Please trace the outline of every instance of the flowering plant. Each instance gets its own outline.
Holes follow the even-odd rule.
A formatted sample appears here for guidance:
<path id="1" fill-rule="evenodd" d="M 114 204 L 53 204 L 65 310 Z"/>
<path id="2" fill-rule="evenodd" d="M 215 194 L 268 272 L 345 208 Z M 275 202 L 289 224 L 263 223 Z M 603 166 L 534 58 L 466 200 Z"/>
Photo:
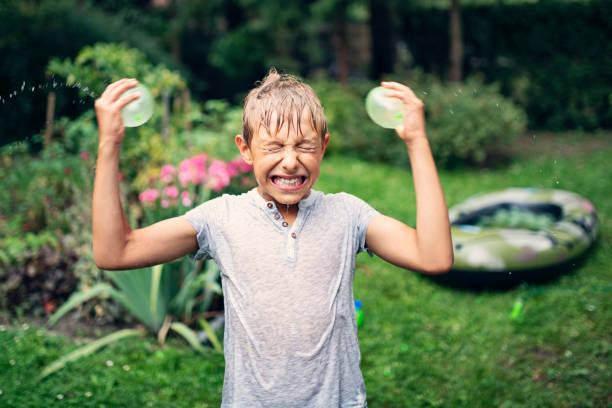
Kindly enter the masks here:
<path id="1" fill-rule="evenodd" d="M 154 222 L 164 218 L 179 215 L 198 204 L 226 192 L 231 193 L 238 193 L 254 186 L 255 182 L 251 172 L 252 166 L 248 164 L 240 157 L 227 161 L 213 159 L 203 153 L 183 160 L 176 166 L 172 164 L 164 164 L 159 171 L 159 175 L 150 179 L 148 188 L 138 194 L 138 198 L 146 222 Z"/>
<path id="2" fill-rule="evenodd" d="M 179 261 L 130 271 L 116 271 L 108 275 L 114 286 L 105 282 L 99 283 L 86 290 L 76 292 L 51 316 L 49 323 L 53 325 L 70 310 L 95 297 L 102 296 L 110 297 L 125 307 L 146 329 L 123 329 L 110 334 L 57 359 L 42 370 L 40 378 L 47 376 L 63 368 L 69 362 L 94 352 L 104 345 L 129 337 L 141 335 L 148 331 L 157 335 L 158 341 L 163 344 L 168 332 L 172 331 L 183 337 L 196 351 L 204 352 L 199 335 L 190 327 L 198 323 L 205 331 L 208 339 L 217 351 L 222 352 L 222 347 L 206 317 L 216 297 L 222 294 L 219 282 L 219 269 L 211 260 L 201 261 L 192 264 L 186 256 Z M 181 213 L 200 202 L 226 192 L 237 193 L 255 185 L 253 177 L 247 175 L 252 168 L 239 157 L 227 162 L 210 158 L 205 154 L 200 154 L 184 160 L 177 166 L 166 164 L 161 167 L 159 175 L 150 182 L 151 186 L 138 195 L 141 210 L 146 222 L 152 222 Z"/>

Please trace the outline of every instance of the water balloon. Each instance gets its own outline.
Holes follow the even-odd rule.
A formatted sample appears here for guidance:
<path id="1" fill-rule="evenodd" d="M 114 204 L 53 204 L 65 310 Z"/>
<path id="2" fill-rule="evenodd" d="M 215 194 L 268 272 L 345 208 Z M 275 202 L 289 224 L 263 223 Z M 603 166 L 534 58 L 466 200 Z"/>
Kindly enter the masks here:
<path id="1" fill-rule="evenodd" d="M 123 108 L 122 113 L 123 120 L 126 127 L 136 127 L 141 125 L 148 121 L 152 115 L 153 111 L 153 98 L 149 90 L 144 85 L 140 84 L 124 92 L 122 96 L 131 94 L 136 92 L 140 94 L 139 98 L 129 103 Z"/>
<path id="2" fill-rule="evenodd" d="M 369 91 L 365 101 L 366 110 L 370 118 L 378 125 L 385 128 L 395 128 L 402 123 L 404 116 L 404 105 L 402 101 L 396 98 L 386 96 L 386 94 L 389 90 L 382 87 L 376 87 Z"/>

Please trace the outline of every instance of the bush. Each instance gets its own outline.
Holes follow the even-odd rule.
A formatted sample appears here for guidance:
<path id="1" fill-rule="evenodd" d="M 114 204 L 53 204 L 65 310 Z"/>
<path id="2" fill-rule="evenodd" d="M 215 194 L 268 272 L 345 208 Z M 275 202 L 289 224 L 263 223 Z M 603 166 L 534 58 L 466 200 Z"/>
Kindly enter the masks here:
<path id="1" fill-rule="evenodd" d="M 485 85 L 480 77 L 474 76 L 468 78 L 460 84 L 444 83 L 431 78 L 417 80 L 417 83 L 426 84 L 426 89 L 417 92 L 421 95 L 426 107 L 427 132 L 436 162 L 439 166 L 448 168 L 458 165 L 481 165 L 499 157 L 520 133 L 526 131 L 527 119 L 525 113 L 508 99 L 501 95 L 497 84 Z M 415 76 L 423 74 L 418 72 Z"/>
<path id="2" fill-rule="evenodd" d="M 91 193 L 91 184 L 88 170 L 91 166 L 88 156 L 68 155 L 60 144 L 54 143 L 37 156 L 30 156 L 25 153 L 27 146 L 22 143 L 18 145 L 7 145 L 0 152 L 0 175 L 5 191 L 9 192 L 10 199 L 0 202 L 0 214 L 11 214 L 11 218 L 0 216 L 0 308 L 19 308 L 23 311 L 39 314 L 52 312 L 57 304 L 66 299 L 77 286 L 77 277 L 73 265 L 79 262 L 78 246 L 85 245 L 90 246 L 90 240 L 85 243 L 75 237 L 83 233 L 83 225 L 79 224 L 75 215 L 67 210 L 75 206 L 81 206 L 85 196 Z"/>
<path id="3" fill-rule="evenodd" d="M 502 146 L 512 142 L 515 137 L 526 129 L 526 114 L 501 95 L 497 84 L 485 85 L 480 77 L 471 77 L 459 84 L 445 83 L 419 70 L 414 70 L 406 74 L 393 76 L 388 79 L 408 85 L 425 104 L 427 133 L 438 167 L 452 167 L 458 165 L 480 165 L 497 157 L 505 150 Z M 322 78 L 315 78 L 309 82 L 318 94 L 324 107 L 331 138 L 327 151 L 331 154 L 341 154 L 359 157 L 369 161 L 378 161 L 408 167 L 409 161 L 405 146 L 394 131 L 379 127 L 370 120 L 365 111 L 364 103 L 365 95 L 375 83 L 364 81 L 354 81 L 347 86 Z"/>
<path id="4" fill-rule="evenodd" d="M 330 139 L 326 154 L 334 155 L 338 154 L 357 157 L 370 161 L 381 161 L 399 164 L 406 163 L 397 151 L 402 149 L 403 144 L 394 132 L 380 127 L 370 120 L 365 110 L 364 99 L 369 89 L 377 85 L 373 82 L 352 80 L 348 86 L 332 80 L 319 76 L 307 81 L 314 89 L 321 101 L 327 121 Z"/>

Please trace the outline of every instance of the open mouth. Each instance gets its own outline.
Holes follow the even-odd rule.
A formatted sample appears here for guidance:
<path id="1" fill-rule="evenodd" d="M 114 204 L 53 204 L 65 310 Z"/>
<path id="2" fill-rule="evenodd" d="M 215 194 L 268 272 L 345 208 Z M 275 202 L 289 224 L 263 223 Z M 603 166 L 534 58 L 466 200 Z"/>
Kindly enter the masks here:
<path id="1" fill-rule="evenodd" d="M 273 184 L 279 188 L 285 190 L 293 190 L 301 188 L 305 183 L 308 177 L 304 176 L 293 176 L 289 177 L 281 176 L 272 176 L 271 179 L 272 184 Z"/>

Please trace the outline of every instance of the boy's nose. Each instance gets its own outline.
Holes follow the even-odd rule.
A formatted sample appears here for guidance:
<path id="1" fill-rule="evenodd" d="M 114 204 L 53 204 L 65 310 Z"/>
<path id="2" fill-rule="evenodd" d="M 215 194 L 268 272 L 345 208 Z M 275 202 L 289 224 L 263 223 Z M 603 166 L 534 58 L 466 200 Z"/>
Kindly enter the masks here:
<path id="1" fill-rule="evenodd" d="M 282 164 L 283 168 L 290 172 L 297 169 L 299 165 L 297 154 L 293 149 L 289 149 L 284 153 Z"/>

